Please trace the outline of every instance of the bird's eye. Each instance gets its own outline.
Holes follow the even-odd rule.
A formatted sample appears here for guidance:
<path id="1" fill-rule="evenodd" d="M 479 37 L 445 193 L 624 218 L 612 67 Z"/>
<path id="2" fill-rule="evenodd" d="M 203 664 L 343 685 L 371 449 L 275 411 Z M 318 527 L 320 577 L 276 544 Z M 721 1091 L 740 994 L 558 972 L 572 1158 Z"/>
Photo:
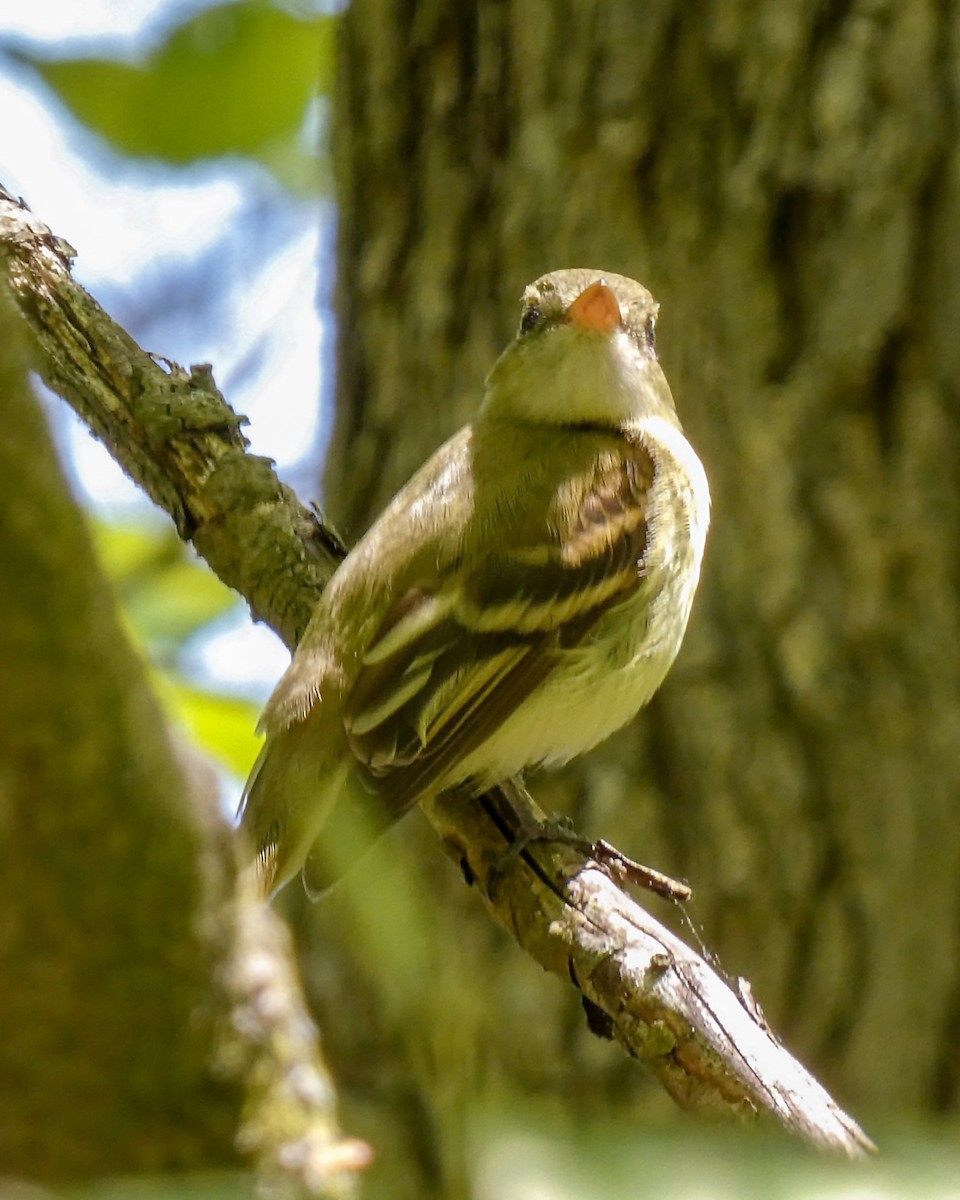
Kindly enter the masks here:
<path id="1" fill-rule="evenodd" d="M 520 333 L 524 334 L 528 333 L 535 328 L 541 319 L 542 313 L 538 306 L 534 305 L 527 308 L 522 315 L 520 326 Z"/>
<path id="2" fill-rule="evenodd" d="M 655 336 L 656 318 L 655 314 L 648 317 L 644 326 L 644 338 L 647 348 L 651 355 L 656 356 L 656 341 Z"/>

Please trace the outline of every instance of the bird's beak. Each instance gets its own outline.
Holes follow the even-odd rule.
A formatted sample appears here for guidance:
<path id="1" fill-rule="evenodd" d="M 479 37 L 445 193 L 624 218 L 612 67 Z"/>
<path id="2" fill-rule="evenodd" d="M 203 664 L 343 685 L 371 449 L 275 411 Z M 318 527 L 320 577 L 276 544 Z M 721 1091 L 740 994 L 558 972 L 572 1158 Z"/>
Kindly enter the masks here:
<path id="1" fill-rule="evenodd" d="M 582 329 L 608 333 L 622 326 L 622 316 L 618 302 L 612 289 L 601 279 L 592 284 L 581 293 L 567 309 L 566 320 Z"/>

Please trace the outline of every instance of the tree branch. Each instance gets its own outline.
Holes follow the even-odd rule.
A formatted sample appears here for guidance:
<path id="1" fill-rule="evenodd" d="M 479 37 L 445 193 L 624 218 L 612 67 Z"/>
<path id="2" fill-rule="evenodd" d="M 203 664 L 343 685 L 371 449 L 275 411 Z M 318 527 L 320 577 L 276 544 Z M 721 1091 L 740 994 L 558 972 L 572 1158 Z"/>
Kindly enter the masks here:
<path id="1" fill-rule="evenodd" d="M 246 598 L 255 619 L 268 622 L 291 647 L 302 633 L 316 598 L 344 553 L 340 539 L 277 478 L 270 460 L 246 453 L 247 443 L 239 428 L 246 422 L 222 399 L 207 365 L 185 369 L 145 352 L 99 306 L 70 275 L 71 249 L 0 186 L 0 245 L 14 298 L 28 325 L 36 352 L 34 366 L 46 384 L 65 399 L 105 445 L 131 479 L 171 516 L 182 539 L 190 540 L 220 578 Z"/>
<path id="2" fill-rule="evenodd" d="M 479 799 L 449 794 L 423 803 L 426 814 L 479 891 L 492 915 L 536 961 L 580 989 L 593 1030 L 614 1038 L 650 1068 L 681 1107 L 743 1121 L 771 1117 L 812 1145 L 857 1158 L 873 1146 L 867 1137 L 704 961 L 630 899 L 593 857 L 554 834 L 522 787 L 511 783 Z M 209 368 L 164 367 L 138 347 L 70 277 L 70 251 L 8 194 L 0 192 L 0 240 L 14 297 L 32 332 L 40 376 L 73 406 L 130 475 L 172 518 L 220 577 L 248 599 L 254 618 L 268 622 L 291 647 L 302 632 L 316 598 L 343 552 L 339 539 L 278 480 L 267 460 L 247 454 L 238 419 L 216 389 Z"/>
<path id="3" fill-rule="evenodd" d="M 560 835 L 529 838 L 531 822 L 546 830 L 550 824 L 521 786 L 514 781 L 481 798 L 448 794 L 422 804 L 451 854 L 458 858 L 468 879 L 476 884 L 490 913 L 542 967 L 579 988 L 592 1031 L 615 1040 L 650 1069 L 681 1108 L 698 1114 L 749 1123 L 773 1117 L 794 1134 L 821 1149 L 857 1158 L 874 1148 L 870 1139 L 777 1039 L 748 995 L 738 996 L 703 959 L 629 897 L 599 862 Z"/>

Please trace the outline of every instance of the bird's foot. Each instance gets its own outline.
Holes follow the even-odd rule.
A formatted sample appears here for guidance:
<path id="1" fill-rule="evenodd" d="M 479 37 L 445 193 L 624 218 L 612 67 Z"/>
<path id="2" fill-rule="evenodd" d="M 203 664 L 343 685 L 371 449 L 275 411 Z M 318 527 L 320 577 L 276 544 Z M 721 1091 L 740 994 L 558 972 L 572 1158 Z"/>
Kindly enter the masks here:
<path id="1" fill-rule="evenodd" d="M 493 873 L 498 874 L 536 843 L 563 843 L 588 856 L 618 884 L 631 883 L 677 903 L 690 901 L 693 890 L 686 884 L 655 869 L 636 862 L 605 840 L 590 841 L 577 832 L 568 817 L 560 814 L 535 820 L 532 815 L 519 811 L 520 825 L 516 830 L 512 841 Z"/>

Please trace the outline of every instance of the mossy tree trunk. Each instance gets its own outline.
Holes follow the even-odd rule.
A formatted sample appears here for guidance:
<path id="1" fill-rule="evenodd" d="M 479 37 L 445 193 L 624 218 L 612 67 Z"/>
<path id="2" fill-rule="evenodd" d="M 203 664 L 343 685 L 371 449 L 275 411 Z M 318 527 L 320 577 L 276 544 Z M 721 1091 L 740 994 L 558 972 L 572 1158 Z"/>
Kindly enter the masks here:
<path id="1" fill-rule="evenodd" d="M 653 2 L 354 3 L 345 15 L 335 122 L 340 213 L 340 388 L 337 430 L 326 486 L 331 511 L 352 538 L 431 449 L 475 410 L 485 372 L 512 332 L 523 284 L 551 267 L 598 266 L 640 277 L 661 300 L 660 354 L 686 428 L 708 467 L 716 513 L 701 590 L 681 660 L 645 716 L 575 770 L 531 782 L 544 803 L 574 812 L 579 827 L 693 883 L 695 919 L 729 971 L 747 976 L 774 1024 L 844 1100 L 867 1111 L 920 1112 L 952 1107 L 960 1077 L 960 895 L 960 666 L 958 353 L 960 210 L 956 72 L 960 12 L 920 0 L 842 5 Z M 420 885 L 449 937 L 441 956 L 481 993 L 452 1016 L 429 1007 L 414 1038 L 420 1108 L 443 1126 L 456 1088 L 553 1089 L 578 1107 L 596 1098 L 635 1100 L 639 1082 L 615 1053 L 590 1047 L 573 998 L 540 981 L 450 898 L 464 891 L 412 818 L 390 851 L 414 856 Z M 349 1036 L 387 1063 L 384 1021 L 352 1010 Z M 331 918 L 312 910 L 304 927 L 327 962 Z M 457 1067 L 442 1048 L 456 1022 Z"/>
<path id="2" fill-rule="evenodd" d="M 227 959 L 233 855 L 217 807 L 218 787 L 211 768 L 189 770 L 192 752 L 178 754 L 147 682 L 146 669 L 124 636 L 114 597 L 97 564 L 89 533 L 66 487 L 40 411 L 17 361 L 21 330 L 4 292 L 0 306 L 3 436 L 0 440 L 0 668 L 0 1029 L 0 1144 L 6 1173 L 59 1181 L 122 1172 L 236 1165 L 235 1138 L 243 1095 L 238 1085 L 212 1076 L 218 1024 L 226 1018 L 227 999 L 215 980 Z"/>

